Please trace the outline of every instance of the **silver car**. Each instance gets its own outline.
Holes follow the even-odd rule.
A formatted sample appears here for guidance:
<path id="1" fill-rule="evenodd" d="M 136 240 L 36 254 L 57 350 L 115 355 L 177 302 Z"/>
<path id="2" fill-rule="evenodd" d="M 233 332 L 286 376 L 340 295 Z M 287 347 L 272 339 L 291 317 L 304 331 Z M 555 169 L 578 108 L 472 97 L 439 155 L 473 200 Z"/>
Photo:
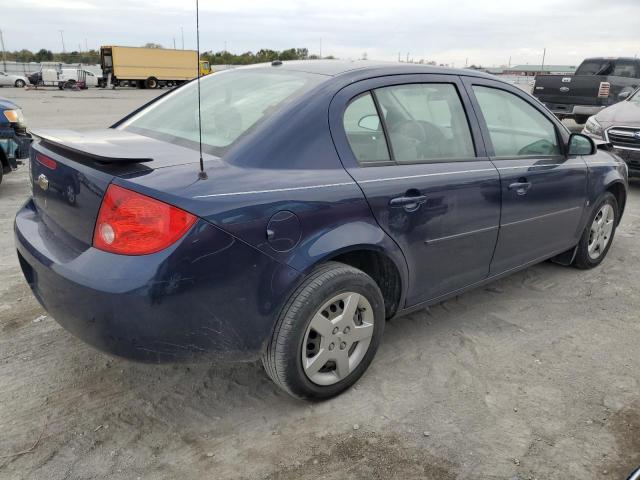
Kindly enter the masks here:
<path id="1" fill-rule="evenodd" d="M 19 75 L 8 74 L 4 72 L 0 72 L 0 87 L 9 86 L 21 88 L 25 87 L 29 82 L 25 76 Z"/>
<path id="2" fill-rule="evenodd" d="M 597 140 L 603 140 L 612 144 L 619 156 L 624 159 L 628 166 L 630 176 L 640 177 L 640 88 L 626 99 L 599 112 L 588 119 L 582 133 L 587 135 Z"/>

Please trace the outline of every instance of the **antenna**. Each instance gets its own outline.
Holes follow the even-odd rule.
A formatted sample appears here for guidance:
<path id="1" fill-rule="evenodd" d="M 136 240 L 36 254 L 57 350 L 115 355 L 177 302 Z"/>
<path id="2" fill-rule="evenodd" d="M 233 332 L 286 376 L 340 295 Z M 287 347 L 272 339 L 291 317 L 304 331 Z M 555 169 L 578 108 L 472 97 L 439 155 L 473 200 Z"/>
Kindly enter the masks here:
<path id="1" fill-rule="evenodd" d="M 206 173 L 204 170 L 204 165 L 202 151 L 202 128 L 201 109 L 200 70 L 200 53 L 199 30 L 199 1 L 196 0 L 196 19 L 197 41 L 197 83 L 198 105 L 198 119 L 199 141 L 199 156 L 200 170 L 198 176 L 198 178 L 203 180 L 208 178 Z"/>

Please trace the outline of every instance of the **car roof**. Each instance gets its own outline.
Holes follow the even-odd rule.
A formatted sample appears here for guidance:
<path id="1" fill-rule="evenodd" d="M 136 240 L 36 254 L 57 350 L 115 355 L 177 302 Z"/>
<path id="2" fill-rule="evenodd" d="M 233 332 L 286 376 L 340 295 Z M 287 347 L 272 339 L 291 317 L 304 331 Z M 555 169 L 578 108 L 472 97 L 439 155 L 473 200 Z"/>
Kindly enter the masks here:
<path id="1" fill-rule="evenodd" d="M 371 72 L 372 76 L 402 74 L 438 74 L 461 75 L 497 79 L 496 77 L 486 73 L 468 69 L 459 69 L 412 63 L 388 62 L 365 60 L 299 60 L 295 61 L 278 61 L 253 65 L 247 68 L 276 68 L 284 70 L 305 72 L 335 77 L 355 72 L 364 77 L 367 72 Z"/>

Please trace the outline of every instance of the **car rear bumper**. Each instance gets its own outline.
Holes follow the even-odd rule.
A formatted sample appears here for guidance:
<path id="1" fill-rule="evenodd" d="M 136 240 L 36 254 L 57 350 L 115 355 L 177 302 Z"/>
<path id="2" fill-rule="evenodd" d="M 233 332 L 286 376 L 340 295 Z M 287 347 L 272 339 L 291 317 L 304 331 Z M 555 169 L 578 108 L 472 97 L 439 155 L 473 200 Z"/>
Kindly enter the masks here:
<path id="1" fill-rule="evenodd" d="M 576 116 L 590 116 L 596 114 L 606 107 L 602 106 L 582 105 L 558 104 L 545 102 L 545 104 L 549 110 L 557 116 L 564 118 L 568 118 Z"/>
<path id="2" fill-rule="evenodd" d="M 17 214 L 15 222 L 15 240 L 21 268 L 35 296 L 60 325 L 87 343 L 105 352 L 135 360 L 149 362 L 193 361 L 213 359 L 238 360 L 252 360 L 258 358 L 271 335 L 273 326 L 288 295 L 299 280 L 299 274 L 203 220 L 199 220 L 185 236 L 170 248 L 152 255 L 132 256 L 115 255 L 92 248 L 78 251 L 50 231 L 31 199 Z"/>

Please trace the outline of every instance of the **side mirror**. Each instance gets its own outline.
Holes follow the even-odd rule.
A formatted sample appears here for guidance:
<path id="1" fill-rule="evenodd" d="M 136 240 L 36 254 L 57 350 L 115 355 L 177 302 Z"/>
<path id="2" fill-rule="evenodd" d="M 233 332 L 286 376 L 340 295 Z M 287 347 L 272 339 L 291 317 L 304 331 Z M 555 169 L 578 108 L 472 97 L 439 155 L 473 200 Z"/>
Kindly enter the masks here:
<path id="1" fill-rule="evenodd" d="M 620 100 L 624 100 L 628 98 L 632 92 L 628 90 L 624 91 L 623 91 L 618 94 L 618 99 Z"/>
<path id="2" fill-rule="evenodd" d="M 374 131 L 379 131 L 380 127 L 380 118 L 376 115 L 369 115 L 362 117 L 358 123 L 358 126 L 364 129 Z"/>
<path id="3" fill-rule="evenodd" d="M 578 133 L 573 133 L 570 137 L 568 147 L 569 155 L 579 155 L 583 156 L 596 154 L 597 149 L 595 142 L 591 138 L 585 135 Z"/>

